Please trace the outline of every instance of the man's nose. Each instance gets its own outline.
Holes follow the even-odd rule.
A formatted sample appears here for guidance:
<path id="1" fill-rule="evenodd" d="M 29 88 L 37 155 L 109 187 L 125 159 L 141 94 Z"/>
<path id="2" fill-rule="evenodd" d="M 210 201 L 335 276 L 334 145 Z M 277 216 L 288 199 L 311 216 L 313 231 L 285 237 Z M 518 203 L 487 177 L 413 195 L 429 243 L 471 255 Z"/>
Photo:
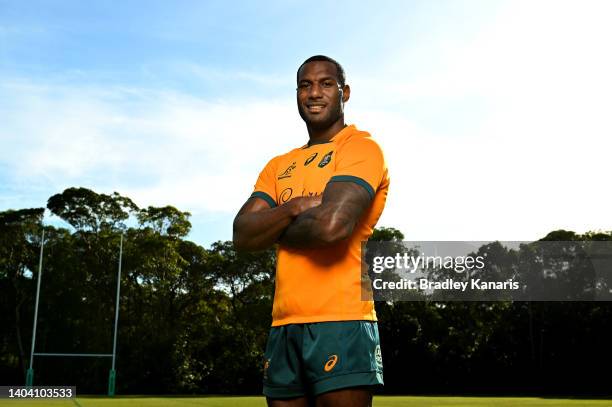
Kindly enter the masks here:
<path id="1" fill-rule="evenodd" d="M 309 98 L 317 98 L 321 97 L 322 94 L 320 85 L 318 83 L 314 83 L 310 86 L 309 93 Z"/>

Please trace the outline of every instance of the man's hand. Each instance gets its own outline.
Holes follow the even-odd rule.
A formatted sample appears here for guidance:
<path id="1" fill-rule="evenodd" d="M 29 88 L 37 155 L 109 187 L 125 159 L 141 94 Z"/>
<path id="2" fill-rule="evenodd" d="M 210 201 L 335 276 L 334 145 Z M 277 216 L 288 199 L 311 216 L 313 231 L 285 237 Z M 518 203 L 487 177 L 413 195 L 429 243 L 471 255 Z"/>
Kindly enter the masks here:
<path id="1" fill-rule="evenodd" d="M 242 207 L 234 220 L 233 229 L 233 242 L 236 250 L 243 251 L 251 251 L 264 250 L 270 247 L 277 242 L 280 235 L 291 222 L 299 215 L 305 211 L 320 205 L 321 201 L 321 196 L 315 197 L 297 197 L 278 207 L 271 208 L 265 200 L 257 197 L 250 198 Z"/>
<path id="2" fill-rule="evenodd" d="M 351 182 L 332 182 L 327 184 L 323 194 L 321 204 L 301 212 L 280 236 L 280 243 L 289 246 L 299 248 L 307 248 L 327 246 L 349 238 L 364 212 L 369 206 L 372 199 L 367 191 L 361 186 Z"/>
<path id="3" fill-rule="evenodd" d="M 322 200 L 322 195 L 317 195 L 319 196 L 296 197 L 290 200 L 287 204 L 294 206 L 294 212 L 296 213 L 295 217 L 296 216 L 307 210 L 315 207 L 321 204 Z"/>

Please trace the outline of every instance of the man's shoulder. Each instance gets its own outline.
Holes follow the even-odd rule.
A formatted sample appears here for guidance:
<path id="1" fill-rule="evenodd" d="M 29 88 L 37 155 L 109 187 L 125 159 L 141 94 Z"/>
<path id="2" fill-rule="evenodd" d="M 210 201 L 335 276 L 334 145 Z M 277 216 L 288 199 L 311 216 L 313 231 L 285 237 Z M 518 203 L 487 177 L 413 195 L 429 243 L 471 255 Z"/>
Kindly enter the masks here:
<path id="1" fill-rule="evenodd" d="M 299 152 L 303 147 L 300 147 L 292 149 L 289 151 L 275 156 L 269 160 L 268 165 L 274 165 L 279 162 L 281 162 L 295 154 Z"/>
<path id="2" fill-rule="evenodd" d="M 345 149 L 353 151 L 354 150 L 360 150 L 373 151 L 382 153 L 382 150 L 379 144 L 372 136 L 368 131 L 360 130 L 353 126 L 355 130 L 349 132 L 345 135 L 341 139 L 337 140 L 338 149 L 340 150 Z"/>

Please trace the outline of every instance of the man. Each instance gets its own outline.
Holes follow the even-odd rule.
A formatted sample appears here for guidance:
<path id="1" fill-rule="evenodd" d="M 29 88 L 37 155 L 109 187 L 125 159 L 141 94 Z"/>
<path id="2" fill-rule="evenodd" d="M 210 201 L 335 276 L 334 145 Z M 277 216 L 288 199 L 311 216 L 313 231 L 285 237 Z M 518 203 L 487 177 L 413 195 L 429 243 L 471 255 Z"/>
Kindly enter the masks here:
<path id="1" fill-rule="evenodd" d="M 373 301 L 369 298 L 362 299 L 362 283 L 367 281 L 367 275 L 361 272 L 361 242 L 369 238 L 383 209 L 389 184 L 388 173 L 381 149 L 368 134 L 344 123 L 344 105 L 350 98 L 350 88 L 345 82 L 344 70 L 334 59 L 319 55 L 307 59 L 299 68 L 297 74 L 297 103 L 299 112 L 307 127 L 309 138 L 308 144 L 272 159 L 259 175 L 254 192 L 235 217 L 233 241 L 237 250 L 262 250 L 278 244 L 278 254 L 272 326 L 265 353 L 264 370 L 264 390 L 269 406 L 343 406 L 358 407 L 371 405 L 372 387 L 383 384 L 381 355 Z"/>

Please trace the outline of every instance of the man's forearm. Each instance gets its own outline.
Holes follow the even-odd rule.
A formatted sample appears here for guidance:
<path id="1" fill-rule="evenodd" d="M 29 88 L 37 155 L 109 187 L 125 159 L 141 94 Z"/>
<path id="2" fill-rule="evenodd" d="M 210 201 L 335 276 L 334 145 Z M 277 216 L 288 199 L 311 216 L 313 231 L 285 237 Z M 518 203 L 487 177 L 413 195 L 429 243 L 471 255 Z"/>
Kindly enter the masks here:
<path id="1" fill-rule="evenodd" d="M 318 206 L 302 213 L 293 220 L 286 228 L 280 237 L 280 243 L 293 247 L 300 248 L 311 248 L 327 246 L 340 241 L 348 237 L 352 232 L 354 224 L 347 219 L 342 219 L 341 215 L 331 208 L 327 208 L 323 206 Z"/>
<path id="2" fill-rule="evenodd" d="M 276 243 L 280 235 L 295 217 L 295 213 L 289 205 L 282 205 L 274 208 L 265 209 L 260 211 L 241 214 L 235 218 L 233 229 L 233 238 L 235 249 L 245 251 L 264 250 Z"/>
<path id="3" fill-rule="evenodd" d="M 279 206 L 273 208 L 269 208 L 267 203 L 257 199 L 247 201 L 234 220 L 233 235 L 233 240 L 235 248 L 242 251 L 253 251 L 266 249 L 278 242 L 279 237 L 288 225 L 301 213 L 320 204 L 321 200 L 320 197 L 297 197 Z"/>
<path id="4" fill-rule="evenodd" d="M 311 248 L 327 246 L 334 244 L 349 238 L 362 215 L 371 202 L 368 192 L 361 186 L 351 182 L 334 182 L 327 185 L 323 194 L 322 204 L 302 212 L 291 222 L 280 236 L 280 243 L 294 248 Z"/>

